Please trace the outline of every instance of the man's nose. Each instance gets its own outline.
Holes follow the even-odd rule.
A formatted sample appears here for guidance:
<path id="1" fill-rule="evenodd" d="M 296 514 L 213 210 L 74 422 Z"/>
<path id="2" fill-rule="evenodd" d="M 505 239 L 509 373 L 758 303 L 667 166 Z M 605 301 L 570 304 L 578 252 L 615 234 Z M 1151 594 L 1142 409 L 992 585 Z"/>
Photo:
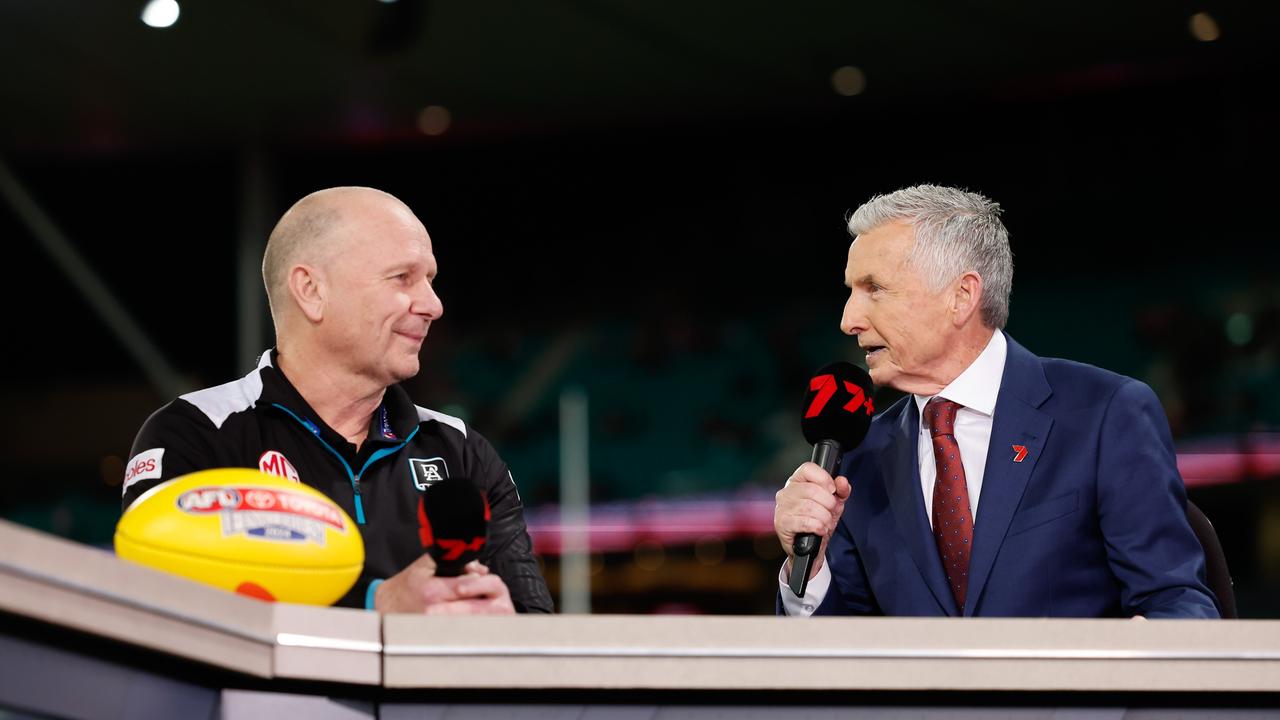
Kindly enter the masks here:
<path id="1" fill-rule="evenodd" d="M 412 311 L 431 320 L 439 319 L 443 314 L 443 304 L 430 281 L 424 279 L 420 284 L 413 297 Z"/>
<path id="2" fill-rule="evenodd" d="M 841 331 L 848 335 L 857 335 L 866 330 L 868 326 L 865 313 L 855 294 L 851 295 L 844 307 L 840 323 Z"/>

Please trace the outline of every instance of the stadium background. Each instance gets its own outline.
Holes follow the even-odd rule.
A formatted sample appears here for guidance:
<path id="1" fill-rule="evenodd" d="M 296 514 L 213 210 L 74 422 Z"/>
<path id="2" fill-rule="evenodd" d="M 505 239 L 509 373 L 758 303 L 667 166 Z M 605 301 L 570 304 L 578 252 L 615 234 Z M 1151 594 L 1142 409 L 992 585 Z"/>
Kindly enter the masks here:
<path id="1" fill-rule="evenodd" d="M 1016 268 L 1009 333 L 1034 352 L 1097 364 L 1151 383 L 1167 409 L 1192 497 L 1215 522 L 1231 564 L 1243 617 L 1280 617 L 1280 301 L 1276 241 L 1276 8 L 1260 3 L 1079 2 L 725 3 L 657 4 L 601 0 L 482 4 L 419 1 L 271 2 L 185 2 L 174 26 L 156 30 L 138 20 L 144 3 L 87 5 L 65 1 L 0 7 L 0 158 L 10 182 L 0 207 L 9 281 L 0 285 L 7 321 L 0 516 L 86 543 L 109 546 L 129 444 L 141 421 L 170 397 L 47 249 L 48 234 L 30 226 L 26 196 L 48 216 L 189 389 L 243 375 L 271 336 L 252 266 L 274 218 L 302 194 L 333 184 L 368 184 L 397 194 L 420 215 L 434 239 L 446 316 L 433 326 L 412 393 L 420 404 L 463 416 L 497 445 L 518 478 L 554 594 L 558 586 L 559 399 L 581 391 L 589 402 L 594 612 L 770 612 L 779 551 L 769 531 L 773 492 L 808 451 L 798 433 L 798 399 L 808 371 L 833 358 L 860 359 L 855 342 L 839 334 L 846 213 L 873 194 L 924 181 L 980 190 L 1005 206 Z"/>

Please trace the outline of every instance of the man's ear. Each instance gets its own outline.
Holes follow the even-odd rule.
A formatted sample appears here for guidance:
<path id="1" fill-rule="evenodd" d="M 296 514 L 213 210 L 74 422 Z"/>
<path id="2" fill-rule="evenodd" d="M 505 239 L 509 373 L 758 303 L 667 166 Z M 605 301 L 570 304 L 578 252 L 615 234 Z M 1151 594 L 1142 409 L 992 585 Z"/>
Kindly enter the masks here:
<path id="1" fill-rule="evenodd" d="M 981 276 L 976 271 L 968 271 L 960 276 L 955 283 L 951 309 L 954 323 L 957 327 L 962 327 L 979 311 L 983 285 Z"/>
<path id="2" fill-rule="evenodd" d="M 327 294 L 326 278 L 318 268 L 308 265 L 300 264 L 291 267 L 287 280 L 290 294 L 302 314 L 313 323 L 319 322 L 323 319 Z"/>

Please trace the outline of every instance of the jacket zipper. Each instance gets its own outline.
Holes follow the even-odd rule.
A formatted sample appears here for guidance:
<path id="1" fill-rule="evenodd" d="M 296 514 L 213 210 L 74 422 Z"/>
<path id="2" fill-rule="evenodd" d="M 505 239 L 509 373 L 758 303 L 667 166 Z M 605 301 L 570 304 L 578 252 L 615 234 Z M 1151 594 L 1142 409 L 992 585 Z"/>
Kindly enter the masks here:
<path id="1" fill-rule="evenodd" d="M 347 472 L 353 491 L 353 502 L 356 514 L 356 521 L 358 525 L 366 525 L 366 520 L 361 493 L 360 482 L 363 475 L 373 463 L 385 457 L 393 454 L 406 446 L 417 433 L 420 428 L 416 427 L 402 442 L 395 446 L 379 450 L 372 454 L 358 473 L 354 472 L 343 456 L 321 437 L 319 427 L 313 422 L 298 415 L 286 407 L 278 403 L 273 403 L 273 406 L 283 411 L 301 424 L 313 434 L 323 447 L 336 457 Z"/>

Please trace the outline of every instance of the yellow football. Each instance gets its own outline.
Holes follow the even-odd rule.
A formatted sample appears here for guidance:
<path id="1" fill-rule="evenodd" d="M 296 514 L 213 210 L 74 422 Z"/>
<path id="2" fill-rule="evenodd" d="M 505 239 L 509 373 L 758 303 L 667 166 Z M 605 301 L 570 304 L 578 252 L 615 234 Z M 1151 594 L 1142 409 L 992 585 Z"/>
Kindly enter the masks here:
<path id="1" fill-rule="evenodd" d="M 201 471 L 170 480 L 144 493 L 121 516 L 113 540 L 118 557 L 224 589 L 265 600 L 328 605 L 340 599 L 357 580 L 364 562 L 364 544 L 355 523 L 335 502 L 309 486 L 246 468 L 226 468 Z"/>

